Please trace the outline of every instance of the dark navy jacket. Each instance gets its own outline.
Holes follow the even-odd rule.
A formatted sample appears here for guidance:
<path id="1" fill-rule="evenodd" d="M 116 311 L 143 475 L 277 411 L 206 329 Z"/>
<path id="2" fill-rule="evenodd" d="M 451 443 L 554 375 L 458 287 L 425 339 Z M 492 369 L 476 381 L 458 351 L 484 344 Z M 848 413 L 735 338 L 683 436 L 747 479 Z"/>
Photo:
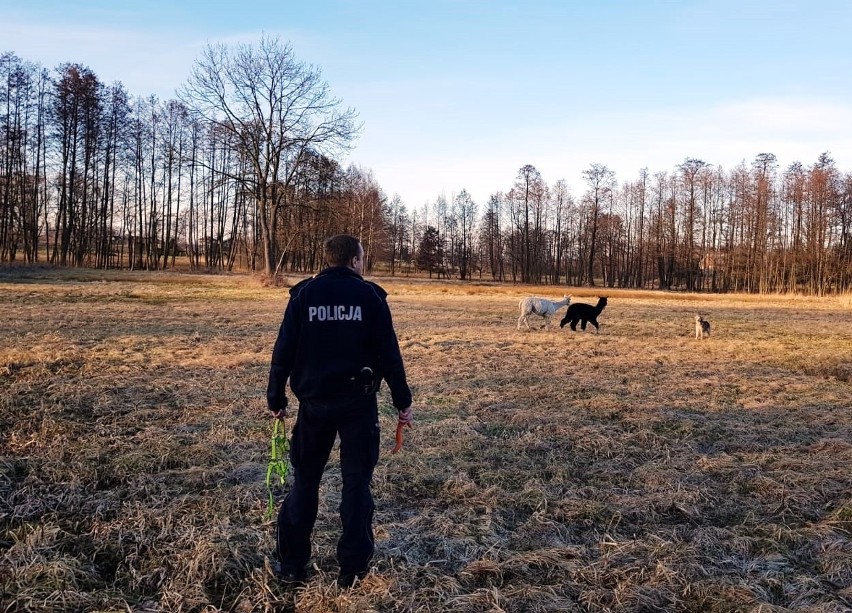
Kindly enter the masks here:
<path id="1" fill-rule="evenodd" d="M 267 394 L 268 407 L 273 413 L 286 407 L 285 385 L 288 379 L 295 395 L 299 400 L 326 404 L 347 403 L 365 395 L 358 375 L 364 367 L 372 368 L 378 382 L 382 377 L 390 387 L 393 404 L 399 411 L 408 408 L 412 400 L 385 292 L 380 286 L 364 280 L 356 271 L 344 266 L 330 267 L 291 288 L 290 297 L 273 351 Z"/>

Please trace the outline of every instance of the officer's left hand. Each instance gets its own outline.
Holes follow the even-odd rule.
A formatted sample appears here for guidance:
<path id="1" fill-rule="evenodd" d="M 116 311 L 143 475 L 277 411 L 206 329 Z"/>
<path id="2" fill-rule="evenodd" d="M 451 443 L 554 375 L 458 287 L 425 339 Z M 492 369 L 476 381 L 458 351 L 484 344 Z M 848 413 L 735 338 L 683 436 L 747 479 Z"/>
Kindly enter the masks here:
<path id="1" fill-rule="evenodd" d="M 280 419 L 284 420 L 287 416 L 287 412 L 285 408 L 278 411 L 273 411 L 272 414 L 274 418 Z"/>

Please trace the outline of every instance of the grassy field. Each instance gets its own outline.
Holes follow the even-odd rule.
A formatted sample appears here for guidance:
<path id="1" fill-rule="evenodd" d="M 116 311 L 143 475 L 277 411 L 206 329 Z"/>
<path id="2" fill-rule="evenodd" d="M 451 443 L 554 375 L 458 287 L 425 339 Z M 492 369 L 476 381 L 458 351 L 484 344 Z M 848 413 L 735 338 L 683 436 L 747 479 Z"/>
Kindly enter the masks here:
<path id="1" fill-rule="evenodd" d="M 263 400 L 270 353 L 287 297 L 286 288 L 266 288 L 250 277 L 70 271 L 31 268 L 0 272 L 0 611 L 313 611 L 851 611 L 852 595 L 852 299 L 702 295 L 610 290 L 600 334 L 552 330 L 515 331 L 518 299 L 532 292 L 558 300 L 564 289 L 377 279 L 387 290 L 415 398 L 415 424 L 400 455 L 390 455 L 395 416 L 382 390 L 383 453 L 375 478 L 377 551 L 371 574 L 351 591 L 335 587 L 340 474 L 335 455 L 325 477 L 315 538 L 315 575 L 302 591 L 283 591 L 268 571 L 275 526 L 264 519 L 267 449 L 271 425 Z M 713 322 L 713 334 L 702 342 L 692 337 L 696 311 Z M 595 302 L 593 290 L 570 288 L 574 301 Z"/>

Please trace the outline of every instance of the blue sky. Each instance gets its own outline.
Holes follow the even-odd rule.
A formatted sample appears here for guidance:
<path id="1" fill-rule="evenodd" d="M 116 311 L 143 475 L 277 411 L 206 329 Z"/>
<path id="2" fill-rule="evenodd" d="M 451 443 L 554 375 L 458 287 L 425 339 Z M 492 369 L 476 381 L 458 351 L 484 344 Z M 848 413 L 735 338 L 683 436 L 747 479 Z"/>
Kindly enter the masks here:
<path id="1" fill-rule="evenodd" d="M 411 210 L 466 188 L 481 207 L 493 192 L 509 190 L 521 165 L 534 164 L 550 184 L 565 178 L 577 198 L 585 191 L 581 173 L 593 162 L 607 165 L 621 182 L 635 179 L 643 166 L 653 172 L 673 169 L 688 156 L 728 169 L 763 152 L 775 153 L 782 170 L 795 160 L 810 165 L 822 151 L 829 151 L 843 171 L 852 171 L 852 46 L 847 42 L 852 19 L 852 2 L 781 0 L 586 1 L 344 0 L 221 2 L 211 1 L 0 0 L 0 48 L 51 68 L 66 60 L 86 64 L 106 83 L 121 79 L 131 94 L 171 99 L 207 42 L 256 42 L 263 34 L 291 42 L 297 58 L 320 67 L 333 93 L 358 111 L 364 131 L 346 160 L 371 170 L 389 196 L 398 193 Z"/>

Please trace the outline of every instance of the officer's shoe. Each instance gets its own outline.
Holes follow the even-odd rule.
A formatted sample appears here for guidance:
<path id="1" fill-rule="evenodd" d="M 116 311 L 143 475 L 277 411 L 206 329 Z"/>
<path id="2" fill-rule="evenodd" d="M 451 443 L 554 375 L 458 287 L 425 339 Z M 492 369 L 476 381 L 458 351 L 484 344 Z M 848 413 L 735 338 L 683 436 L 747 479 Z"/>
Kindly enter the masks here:
<path id="1" fill-rule="evenodd" d="M 288 588 L 297 588 L 303 586 L 307 582 L 308 576 L 307 569 L 296 570 L 292 569 L 282 569 L 280 563 L 276 562 L 273 566 L 274 574 L 283 587 Z"/>
<path id="2" fill-rule="evenodd" d="M 347 589 L 352 587 L 356 582 L 364 579 L 369 572 L 365 570 L 355 573 L 340 573 L 337 580 L 337 585 L 341 588 Z"/>
<path id="3" fill-rule="evenodd" d="M 308 575 L 304 570 L 300 572 L 284 572 L 278 575 L 278 578 L 283 587 L 288 588 L 296 588 L 304 586 L 307 581 Z"/>

